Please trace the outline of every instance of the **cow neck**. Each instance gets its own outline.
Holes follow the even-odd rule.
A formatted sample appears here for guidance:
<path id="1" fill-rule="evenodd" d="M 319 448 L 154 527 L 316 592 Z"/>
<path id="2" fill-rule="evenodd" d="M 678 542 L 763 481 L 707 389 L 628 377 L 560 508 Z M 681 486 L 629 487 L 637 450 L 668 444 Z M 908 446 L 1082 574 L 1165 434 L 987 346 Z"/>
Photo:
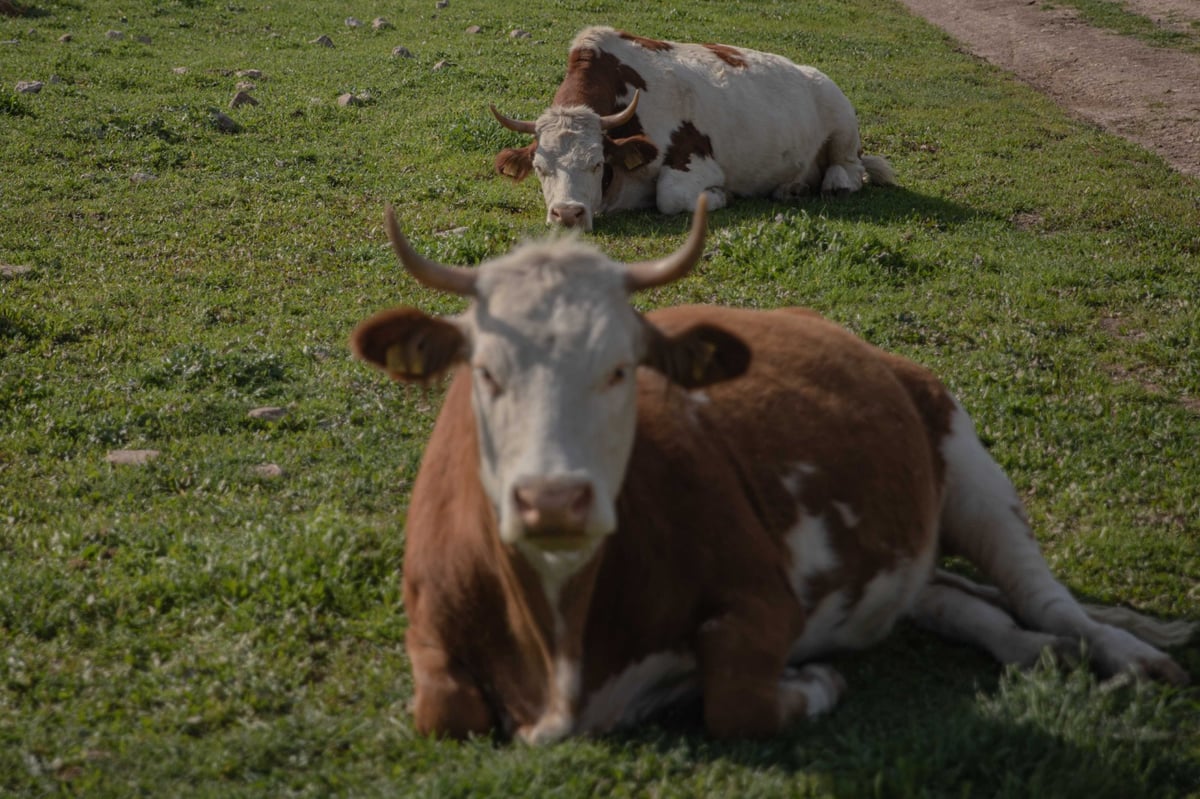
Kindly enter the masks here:
<path id="1" fill-rule="evenodd" d="M 509 622 L 525 665 L 537 671 L 546 690 L 545 713 L 568 712 L 577 699 L 584 634 L 604 549 L 603 544 L 576 570 L 558 580 L 550 579 L 518 548 L 506 545 L 494 539 L 498 550 L 496 560 L 499 564 Z"/>

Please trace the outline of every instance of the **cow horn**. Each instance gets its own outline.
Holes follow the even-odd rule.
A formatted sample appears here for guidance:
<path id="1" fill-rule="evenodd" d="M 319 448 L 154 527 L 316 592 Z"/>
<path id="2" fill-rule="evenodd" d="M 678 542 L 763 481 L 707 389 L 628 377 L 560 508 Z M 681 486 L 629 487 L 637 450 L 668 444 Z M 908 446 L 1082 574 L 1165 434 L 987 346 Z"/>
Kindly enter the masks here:
<path id="1" fill-rule="evenodd" d="M 526 121 L 512 119 L 504 115 L 498 111 L 494 104 L 490 104 L 489 108 L 499 123 L 504 127 L 513 131 L 533 135 L 535 134 L 535 123 Z"/>
<path id="2" fill-rule="evenodd" d="M 635 89 L 635 92 L 628 106 L 623 110 L 607 116 L 602 116 L 600 120 L 601 130 L 607 130 L 624 124 L 630 120 L 636 111 L 640 95 L 640 89 Z"/>
<path id="3" fill-rule="evenodd" d="M 475 293 L 475 286 L 478 272 L 462 267 L 442 265 L 419 254 L 414 250 L 400 231 L 396 221 L 393 208 L 389 202 L 385 212 L 385 227 L 393 249 L 404 267 L 417 281 L 430 288 L 469 297 Z"/>
<path id="4" fill-rule="evenodd" d="M 630 264 L 626 268 L 626 289 L 631 292 L 663 285 L 685 276 L 699 260 L 702 254 L 706 230 L 707 212 L 707 195 L 702 193 L 697 199 L 688 240 L 675 252 L 661 259 Z"/>

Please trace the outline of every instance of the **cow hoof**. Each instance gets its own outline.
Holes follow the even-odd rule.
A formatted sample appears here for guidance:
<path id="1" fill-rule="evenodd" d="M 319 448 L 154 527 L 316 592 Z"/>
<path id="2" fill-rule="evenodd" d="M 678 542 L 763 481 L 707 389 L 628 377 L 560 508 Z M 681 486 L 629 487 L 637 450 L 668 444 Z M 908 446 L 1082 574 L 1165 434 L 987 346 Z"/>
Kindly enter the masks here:
<path id="1" fill-rule="evenodd" d="M 556 743 L 571 735 L 572 720 L 567 714 L 559 713 L 552 713 L 544 716 L 536 724 L 523 726 L 517 730 L 517 736 L 528 745 L 535 746 L 544 746 Z"/>
<path id="2" fill-rule="evenodd" d="M 801 718 L 812 718 L 830 711 L 837 703 L 845 691 L 847 686 L 843 677 L 832 667 L 821 664 L 807 664 L 797 670 L 788 669 L 780 683 L 781 708 L 785 724 Z"/>

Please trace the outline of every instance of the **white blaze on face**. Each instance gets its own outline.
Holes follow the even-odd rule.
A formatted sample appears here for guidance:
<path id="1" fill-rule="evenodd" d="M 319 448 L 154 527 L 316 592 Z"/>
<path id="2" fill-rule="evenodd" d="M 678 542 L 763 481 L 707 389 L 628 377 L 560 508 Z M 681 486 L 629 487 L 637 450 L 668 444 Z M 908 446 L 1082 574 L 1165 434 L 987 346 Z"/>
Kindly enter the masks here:
<path id="1" fill-rule="evenodd" d="M 636 367 L 643 349 L 642 324 L 629 303 L 623 268 L 585 245 L 570 239 L 528 246 L 480 268 L 477 299 L 465 316 L 472 342 L 473 403 L 478 425 L 482 482 L 498 513 L 501 539 L 516 544 L 525 534 L 513 492 L 518 484 L 532 480 L 583 480 L 590 486 L 592 499 L 584 525 L 586 537 L 596 540 L 616 527 L 615 502 L 633 443 L 636 418 Z"/>
<path id="2" fill-rule="evenodd" d="M 546 111 L 536 122 L 537 147 L 533 159 L 533 167 L 541 186 L 547 209 L 547 222 L 591 231 L 593 217 L 601 204 L 605 157 L 603 136 L 598 115 L 586 106 L 558 107 Z"/>

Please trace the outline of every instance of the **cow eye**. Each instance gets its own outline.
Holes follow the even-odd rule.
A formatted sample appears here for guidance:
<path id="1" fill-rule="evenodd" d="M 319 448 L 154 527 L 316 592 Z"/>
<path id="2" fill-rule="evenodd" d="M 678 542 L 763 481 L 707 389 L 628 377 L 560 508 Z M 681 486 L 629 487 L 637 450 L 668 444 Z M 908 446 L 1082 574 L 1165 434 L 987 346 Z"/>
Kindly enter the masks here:
<path id="1" fill-rule="evenodd" d="M 535 163 L 533 167 L 536 175 L 540 178 L 544 178 L 548 173 L 547 169 L 539 164 Z"/>
<path id="2" fill-rule="evenodd" d="M 624 382 L 627 377 L 629 370 L 627 366 L 622 365 L 615 368 L 610 374 L 607 383 L 607 387 L 614 387 Z"/>
<path id="3" fill-rule="evenodd" d="M 494 398 L 498 396 L 502 393 L 502 388 L 499 383 L 493 376 L 486 367 L 481 366 L 477 366 L 475 371 L 481 382 L 482 382 L 490 397 Z"/>

